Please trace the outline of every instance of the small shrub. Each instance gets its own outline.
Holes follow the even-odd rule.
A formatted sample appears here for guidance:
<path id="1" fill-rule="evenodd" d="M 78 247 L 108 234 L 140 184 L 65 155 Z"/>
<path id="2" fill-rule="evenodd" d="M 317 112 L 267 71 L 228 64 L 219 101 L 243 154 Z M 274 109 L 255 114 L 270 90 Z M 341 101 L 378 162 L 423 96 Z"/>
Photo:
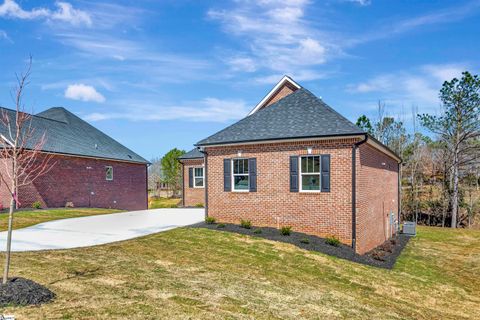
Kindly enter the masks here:
<path id="1" fill-rule="evenodd" d="M 251 229 L 252 224 L 250 220 L 244 220 L 242 219 L 240 223 L 240 226 L 243 228 L 247 229 Z"/>
<path id="2" fill-rule="evenodd" d="M 216 218 L 208 216 L 205 218 L 205 222 L 208 224 L 214 224 L 216 220 L 214 219 Z"/>
<path id="3" fill-rule="evenodd" d="M 284 226 L 282 227 L 281 227 L 280 231 L 281 235 L 285 236 L 289 236 L 291 234 L 292 228 L 291 226 Z"/>
<path id="4" fill-rule="evenodd" d="M 310 242 L 311 241 L 307 238 L 303 238 L 299 241 L 304 244 L 309 244 Z"/>
<path id="5" fill-rule="evenodd" d="M 256 234 L 261 234 L 262 232 L 262 230 L 258 228 L 254 230 L 253 233 Z"/>
<path id="6" fill-rule="evenodd" d="M 340 241 L 336 236 L 333 235 L 326 238 L 326 243 L 333 246 L 337 247 L 339 246 L 341 242 Z"/>
<path id="7" fill-rule="evenodd" d="M 202 203 L 198 203 L 194 205 L 196 206 L 194 207 L 199 208 L 204 208 L 204 204 Z"/>
<path id="8" fill-rule="evenodd" d="M 380 261 L 385 261 L 386 259 L 385 260 L 386 253 L 381 251 L 374 251 L 371 255 L 373 259 Z"/>
<path id="9" fill-rule="evenodd" d="M 221 223 L 217 225 L 217 228 L 225 228 L 225 224 Z"/>
<path id="10" fill-rule="evenodd" d="M 36 201 L 33 203 L 32 204 L 32 208 L 37 209 L 41 209 L 42 206 L 41 203 L 42 202 Z"/>

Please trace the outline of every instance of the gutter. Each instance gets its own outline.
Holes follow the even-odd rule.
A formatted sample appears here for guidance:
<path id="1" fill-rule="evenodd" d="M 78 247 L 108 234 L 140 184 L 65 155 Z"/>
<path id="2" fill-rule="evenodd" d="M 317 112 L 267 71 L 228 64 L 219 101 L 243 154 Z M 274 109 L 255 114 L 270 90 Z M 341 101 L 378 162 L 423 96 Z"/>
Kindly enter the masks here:
<path id="1" fill-rule="evenodd" d="M 364 134 L 364 139 L 354 144 L 352 148 L 352 247 L 356 254 L 356 151 L 359 146 L 367 142 L 368 138 L 368 134 Z"/>
<path id="2" fill-rule="evenodd" d="M 259 144 L 269 143 L 288 142 L 300 141 L 309 140 L 323 140 L 335 138 L 340 139 L 347 137 L 361 137 L 365 135 L 362 133 L 349 133 L 345 134 L 320 135 L 292 137 L 274 138 L 269 138 L 254 140 L 224 141 L 226 142 L 223 142 L 201 143 L 201 141 L 194 146 L 199 147 L 215 147 L 236 145 Z"/>

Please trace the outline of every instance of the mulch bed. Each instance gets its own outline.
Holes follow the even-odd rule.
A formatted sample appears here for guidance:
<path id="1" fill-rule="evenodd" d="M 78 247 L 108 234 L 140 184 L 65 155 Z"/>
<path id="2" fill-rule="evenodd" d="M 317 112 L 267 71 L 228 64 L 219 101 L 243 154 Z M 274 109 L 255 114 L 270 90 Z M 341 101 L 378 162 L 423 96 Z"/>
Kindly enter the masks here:
<path id="1" fill-rule="evenodd" d="M 0 306 L 16 306 L 37 305 L 49 302 L 55 298 L 55 294 L 47 288 L 33 281 L 24 278 L 16 277 L 8 280 L 7 285 L 0 284 Z"/>
<path id="2" fill-rule="evenodd" d="M 349 246 L 342 244 L 335 246 L 326 243 L 326 239 L 320 237 L 292 231 L 289 236 L 281 235 L 279 230 L 275 228 L 265 227 L 253 227 L 250 229 L 246 229 L 234 224 L 224 224 L 224 227 L 219 228 L 217 224 L 207 224 L 204 222 L 190 226 L 194 228 L 204 228 L 241 234 L 292 244 L 307 250 L 319 252 L 358 263 L 381 268 L 392 269 L 398 257 L 408 242 L 410 237 L 403 234 L 398 235 L 371 251 L 363 255 L 356 254 L 353 249 Z M 262 233 L 254 233 L 255 229 L 260 229 Z"/>

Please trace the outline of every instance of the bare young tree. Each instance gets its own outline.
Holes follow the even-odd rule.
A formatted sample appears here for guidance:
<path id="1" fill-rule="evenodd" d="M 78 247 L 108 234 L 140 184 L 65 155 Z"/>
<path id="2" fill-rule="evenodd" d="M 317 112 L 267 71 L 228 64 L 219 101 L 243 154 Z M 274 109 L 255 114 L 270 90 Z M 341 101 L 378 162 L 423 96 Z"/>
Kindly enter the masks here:
<path id="1" fill-rule="evenodd" d="M 476 143 L 480 136 L 480 78 L 476 75 L 472 75 L 468 72 L 464 72 L 460 80 L 454 78 L 453 80 L 444 82 L 440 94 L 440 98 L 444 107 L 444 113 L 440 116 L 435 116 L 424 114 L 419 116 L 423 126 L 438 135 L 439 139 L 446 145 L 446 149 L 450 154 L 451 162 L 448 169 L 452 186 L 451 201 L 452 220 L 451 227 L 456 228 L 458 224 L 459 199 L 460 191 L 459 187 L 460 183 L 460 170 L 480 158 L 480 144 Z"/>
<path id="2" fill-rule="evenodd" d="M 15 110 L 1 109 L 0 126 L 0 160 L 3 165 L 0 176 L 1 181 L 7 189 L 10 195 L 10 199 L 8 223 L 7 244 L 4 267 L 3 280 L 3 284 L 7 283 L 10 266 L 11 254 L 12 231 L 14 214 L 18 200 L 18 190 L 32 183 L 38 178 L 48 172 L 55 164 L 52 160 L 52 155 L 43 152 L 43 148 L 46 142 L 46 132 L 41 133 L 36 131 L 32 124 L 32 118 L 31 114 L 25 112 L 25 107 L 23 103 L 23 96 L 25 88 L 29 82 L 28 80 L 31 72 L 32 60 L 30 56 L 29 64 L 25 72 L 16 76 L 17 80 L 17 84 L 13 91 L 13 96 L 15 103 Z"/>

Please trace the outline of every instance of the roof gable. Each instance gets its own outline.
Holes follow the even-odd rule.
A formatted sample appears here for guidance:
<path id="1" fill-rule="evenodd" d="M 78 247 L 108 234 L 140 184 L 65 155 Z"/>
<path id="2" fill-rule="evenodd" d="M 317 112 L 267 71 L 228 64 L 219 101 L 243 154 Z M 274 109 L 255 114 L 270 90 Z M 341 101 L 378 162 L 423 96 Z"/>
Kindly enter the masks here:
<path id="1" fill-rule="evenodd" d="M 333 136 L 361 135 L 366 133 L 330 107 L 306 89 L 301 88 L 268 107 L 258 110 L 252 114 L 232 125 L 197 143 L 197 146 L 202 146 L 271 140 L 307 138 Z"/>
<path id="2" fill-rule="evenodd" d="M 248 115 L 250 115 L 264 108 L 273 104 L 283 98 L 301 88 L 301 86 L 288 76 L 284 76 L 272 89 L 250 112 Z"/>
<path id="3" fill-rule="evenodd" d="M 195 148 L 191 150 L 178 158 L 180 160 L 199 159 L 203 159 L 204 157 L 204 153 L 199 150 L 198 148 Z"/>

